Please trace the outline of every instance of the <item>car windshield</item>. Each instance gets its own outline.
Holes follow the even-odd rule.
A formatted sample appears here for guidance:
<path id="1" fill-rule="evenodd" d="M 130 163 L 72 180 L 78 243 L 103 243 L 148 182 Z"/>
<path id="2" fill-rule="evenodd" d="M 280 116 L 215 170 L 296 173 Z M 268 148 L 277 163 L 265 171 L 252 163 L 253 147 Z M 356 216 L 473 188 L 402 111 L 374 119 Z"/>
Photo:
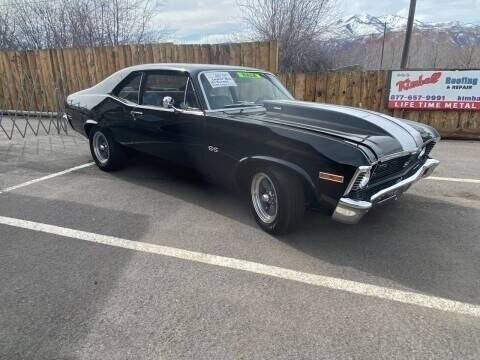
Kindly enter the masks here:
<path id="1" fill-rule="evenodd" d="M 291 100 L 292 96 L 289 93 L 274 76 L 258 71 L 231 70 L 233 71 L 209 71 L 201 74 L 200 79 L 210 110 L 263 105 L 264 100 Z"/>

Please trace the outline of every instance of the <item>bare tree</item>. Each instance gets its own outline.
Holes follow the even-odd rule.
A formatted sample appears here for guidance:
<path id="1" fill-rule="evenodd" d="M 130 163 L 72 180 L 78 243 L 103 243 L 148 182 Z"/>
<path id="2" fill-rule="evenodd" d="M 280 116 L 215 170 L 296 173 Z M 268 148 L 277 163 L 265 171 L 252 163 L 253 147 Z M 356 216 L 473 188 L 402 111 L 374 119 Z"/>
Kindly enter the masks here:
<path id="1" fill-rule="evenodd" d="M 60 0 L 42 1 L 18 0 L 4 7 L 9 10 L 9 17 L 4 17 L 0 12 L 0 48 L 29 49 L 115 45 L 129 43 L 136 43 L 157 42 L 163 40 L 170 33 L 165 25 L 153 23 L 154 18 L 160 11 L 162 4 L 155 0 Z"/>
<path id="2" fill-rule="evenodd" d="M 281 71 L 302 70 L 312 70 L 324 64 L 324 58 L 320 44 L 321 39 L 335 19 L 336 0 L 238 0 L 238 4 L 242 12 L 244 21 L 255 39 L 268 41 L 277 40 L 280 46 L 279 64 Z"/>
<path id="3" fill-rule="evenodd" d="M 460 67 L 468 69 L 480 66 L 480 46 L 470 45 L 463 47 L 458 53 L 458 63 Z"/>
<path id="4" fill-rule="evenodd" d="M 13 48 L 14 40 L 14 35 L 15 29 L 12 25 L 11 21 L 9 21 L 11 15 L 8 7 L 0 7 L 0 49 L 9 49 Z"/>
<path id="5" fill-rule="evenodd" d="M 468 45 L 457 44 L 442 36 L 427 34 L 429 35 L 419 33 L 415 35 L 412 41 L 409 62 L 409 67 L 414 68 L 458 68 L 462 69 L 477 68 L 480 66 L 480 45 L 476 44 Z M 365 69 L 373 70 L 378 68 L 378 61 L 375 60 L 375 54 L 378 46 L 375 41 L 354 41 L 346 45 L 337 46 L 332 53 L 332 59 L 335 58 L 334 67 L 348 66 L 358 64 L 363 65 Z M 402 43 L 402 34 L 391 34 L 391 38 L 386 42 L 384 60 L 384 66 L 388 69 L 395 69 L 399 67 Z"/>

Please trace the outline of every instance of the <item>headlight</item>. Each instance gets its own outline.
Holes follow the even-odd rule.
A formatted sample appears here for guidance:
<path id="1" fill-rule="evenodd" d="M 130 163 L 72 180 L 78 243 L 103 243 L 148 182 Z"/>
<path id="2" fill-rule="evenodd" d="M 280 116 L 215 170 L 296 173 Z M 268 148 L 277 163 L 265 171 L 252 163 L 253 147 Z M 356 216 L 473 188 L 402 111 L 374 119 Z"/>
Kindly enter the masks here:
<path id="1" fill-rule="evenodd" d="M 420 153 L 419 152 L 418 159 L 420 159 L 424 156 L 426 152 L 426 148 L 424 147 Z"/>
<path id="2" fill-rule="evenodd" d="M 371 176 L 371 171 L 372 167 L 370 166 L 360 166 L 357 170 L 352 179 L 344 194 L 344 195 L 348 195 L 351 191 L 357 191 L 365 188 L 368 184 L 370 180 Z"/>
<path id="3" fill-rule="evenodd" d="M 358 187 L 361 189 L 365 188 L 368 184 L 370 179 L 371 174 L 371 170 L 369 169 L 365 170 L 367 171 L 361 173 L 359 176 L 359 178 L 361 178 L 358 184 Z"/>

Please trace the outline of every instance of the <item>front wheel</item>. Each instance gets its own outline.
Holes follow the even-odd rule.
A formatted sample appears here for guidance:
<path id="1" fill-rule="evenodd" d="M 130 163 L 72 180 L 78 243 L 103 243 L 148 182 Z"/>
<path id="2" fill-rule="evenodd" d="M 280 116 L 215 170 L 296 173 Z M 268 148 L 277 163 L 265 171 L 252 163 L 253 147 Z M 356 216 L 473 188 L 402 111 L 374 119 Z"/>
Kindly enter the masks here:
<path id="1" fill-rule="evenodd" d="M 110 171 L 118 169 L 123 165 L 125 156 L 124 154 L 124 150 L 121 145 L 115 142 L 107 130 L 99 127 L 95 127 L 90 131 L 89 136 L 90 148 L 92 156 L 95 162 L 100 169 L 106 171 Z"/>
<path id="2" fill-rule="evenodd" d="M 262 229 L 271 234 L 284 234 L 290 232 L 299 226 L 303 220 L 305 209 L 305 204 L 304 191 L 300 180 L 294 175 L 283 170 L 271 168 L 261 170 L 259 169 L 253 172 L 250 178 L 250 203 L 251 209 L 256 220 Z"/>

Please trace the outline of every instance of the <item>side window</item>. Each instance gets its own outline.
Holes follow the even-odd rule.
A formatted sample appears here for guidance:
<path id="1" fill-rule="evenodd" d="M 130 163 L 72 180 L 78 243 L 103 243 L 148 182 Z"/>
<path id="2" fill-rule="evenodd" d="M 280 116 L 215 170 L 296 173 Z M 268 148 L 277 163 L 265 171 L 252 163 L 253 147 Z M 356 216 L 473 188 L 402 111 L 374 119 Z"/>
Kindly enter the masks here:
<path id="1" fill-rule="evenodd" d="M 179 107 L 184 106 L 184 101 L 187 84 L 187 75 L 180 73 L 173 73 L 151 73 L 147 75 L 144 87 L 142 103 L 143 105 L 162 106 L 164 97 L 168 96 L 174 99 L 174 106 Z"/>
<path id="2" fill-rule="evenodd" d="M 185 100 L 182 108 L 187 109 L 199 109 L 199 106 L 195 91 L 194 90 L 192 81 L 189 81 L 185 96 Z"/>
<path id="3" fill-rule="evenodd" d="M 137 74 L 133 76 L 116 92 L 117 96 L 123 99 L 125 99 L 132 102 L 138 105 L 139 91 L 140 93 L 141 74 Z"/>

